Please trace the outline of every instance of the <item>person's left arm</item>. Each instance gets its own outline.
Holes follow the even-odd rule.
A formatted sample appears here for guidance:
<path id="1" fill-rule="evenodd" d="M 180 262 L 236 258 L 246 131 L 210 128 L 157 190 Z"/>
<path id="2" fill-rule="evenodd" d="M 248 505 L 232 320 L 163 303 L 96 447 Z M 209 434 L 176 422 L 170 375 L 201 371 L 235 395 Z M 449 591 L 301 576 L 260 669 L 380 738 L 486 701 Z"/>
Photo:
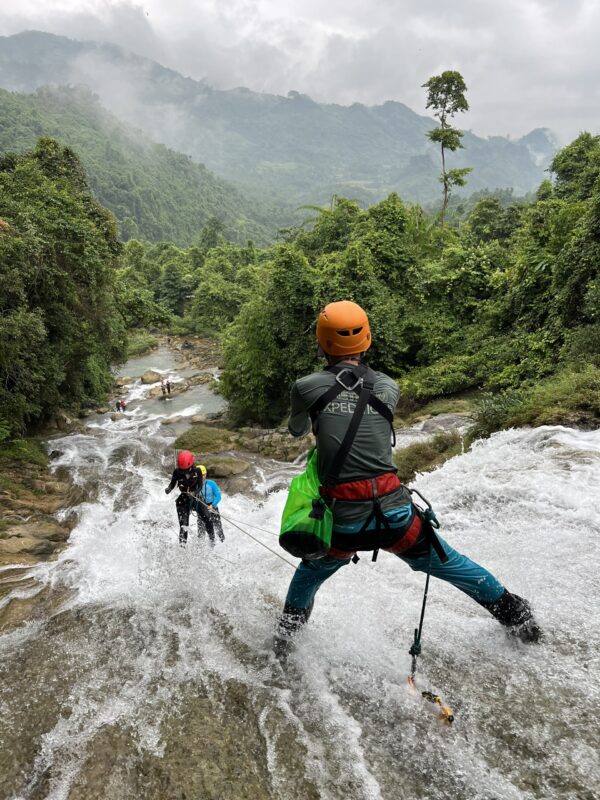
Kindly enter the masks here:
<path id="1" fill-rule="evenodd" d="M 291 390 L 291 410 L 288 425 L 288 430 L 291 435 L 295 437 L 299 437 L 308 433 L 311 429 L 311 419 L 303 399 L 299 391 L 296 382 Z"/>

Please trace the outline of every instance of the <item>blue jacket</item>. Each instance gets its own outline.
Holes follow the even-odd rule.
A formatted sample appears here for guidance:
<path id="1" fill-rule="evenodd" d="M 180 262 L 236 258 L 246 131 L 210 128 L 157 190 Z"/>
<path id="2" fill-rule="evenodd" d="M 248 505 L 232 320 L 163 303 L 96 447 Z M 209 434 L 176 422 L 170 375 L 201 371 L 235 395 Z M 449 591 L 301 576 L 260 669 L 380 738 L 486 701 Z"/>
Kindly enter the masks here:
<path id="1" fill-rule="evenodd" d="M 212 505 L 216 510 L 221 498 L 221 493 L 215 481 L 207 479 L 204 484 L 200 496 L 207 505 Z"/>

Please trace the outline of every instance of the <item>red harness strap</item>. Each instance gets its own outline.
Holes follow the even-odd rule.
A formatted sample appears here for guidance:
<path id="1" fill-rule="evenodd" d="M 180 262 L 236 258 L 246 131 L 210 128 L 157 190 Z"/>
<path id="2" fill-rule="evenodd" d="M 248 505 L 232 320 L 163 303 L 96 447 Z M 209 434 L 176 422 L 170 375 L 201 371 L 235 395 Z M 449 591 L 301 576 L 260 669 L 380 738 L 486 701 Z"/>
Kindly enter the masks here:
<path id="1" fill-rule="evenodd" d="M 422 521 L 419 515 L 415 513 L 414 519 L 404 533 L 399 532 L 400 536 L 396 543 L 389 547 L 383 548 L 386 552 L 390 552 L 398 555 L 410 549 L 417 541 L 421 532 L 422 526 Z M 355 555 L 355 551 L 348 551 L 335 548 L 330 548 L 328 555 L 341 560 L 349 560 Z"/>
<path id="2" fill-rule="evenodd" d="M 322 495 L 330 499 L 347 500 L 370 500 L 374 498 L 372 479 L 368 479 L 346 482 L 329 487 L 321 487 Z M 398 488 L 402 485 L 395 472 L 389 472 L 378 476 L 375 479 L 377 494 L 380 498 Z"/>
<path id="3" fill-rule="evenodd" d="M 396 554 L 400 554 L 411 548 L 416 543 L 422 528 L 422 521 L 419 515 L 415 513 L 415 517 L 403 536 L 393 545 L 391 547 L 383 548 L 386 551 Z"/>

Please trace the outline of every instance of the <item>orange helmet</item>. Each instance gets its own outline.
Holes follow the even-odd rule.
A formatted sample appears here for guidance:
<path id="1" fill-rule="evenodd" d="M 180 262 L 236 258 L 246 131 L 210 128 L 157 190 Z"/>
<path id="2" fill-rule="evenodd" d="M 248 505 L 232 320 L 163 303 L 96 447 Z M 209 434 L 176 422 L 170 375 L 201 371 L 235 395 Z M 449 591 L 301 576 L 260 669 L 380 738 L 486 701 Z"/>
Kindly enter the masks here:
<path id="1" fill-rule="evenodd" d="M 372 344 L 368 318 L 364 310 L 354 302 L 348 301 L 340 301 L 328 304 L 319 315 L 316 332 L 319 345 L 326 354 L 336 356 L 341 356 L 365 352 Z"/>

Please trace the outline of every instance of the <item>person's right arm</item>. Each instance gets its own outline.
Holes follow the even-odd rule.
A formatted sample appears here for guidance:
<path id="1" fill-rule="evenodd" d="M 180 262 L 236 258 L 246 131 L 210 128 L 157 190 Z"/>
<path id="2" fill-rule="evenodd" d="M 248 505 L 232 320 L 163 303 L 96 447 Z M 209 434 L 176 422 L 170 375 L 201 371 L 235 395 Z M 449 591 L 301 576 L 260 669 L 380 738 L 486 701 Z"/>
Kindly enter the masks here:
<path id="1" fill-rule="evenodd" d="M 176 470 L 174 470 L 172 476 L 169 486 L 165 489 L 165 493 L 168 494 L 173 490 L 177 482 L 177 477 Z"/>
<path id="2" fill-rule="evenodd" d="M 288 430 L 292 436 L 299 437 L 305 435 L 311 430 L 311 420 L 303 399 L 295 382 L 291 392 L 291 411 L 288 423 Z"/>

